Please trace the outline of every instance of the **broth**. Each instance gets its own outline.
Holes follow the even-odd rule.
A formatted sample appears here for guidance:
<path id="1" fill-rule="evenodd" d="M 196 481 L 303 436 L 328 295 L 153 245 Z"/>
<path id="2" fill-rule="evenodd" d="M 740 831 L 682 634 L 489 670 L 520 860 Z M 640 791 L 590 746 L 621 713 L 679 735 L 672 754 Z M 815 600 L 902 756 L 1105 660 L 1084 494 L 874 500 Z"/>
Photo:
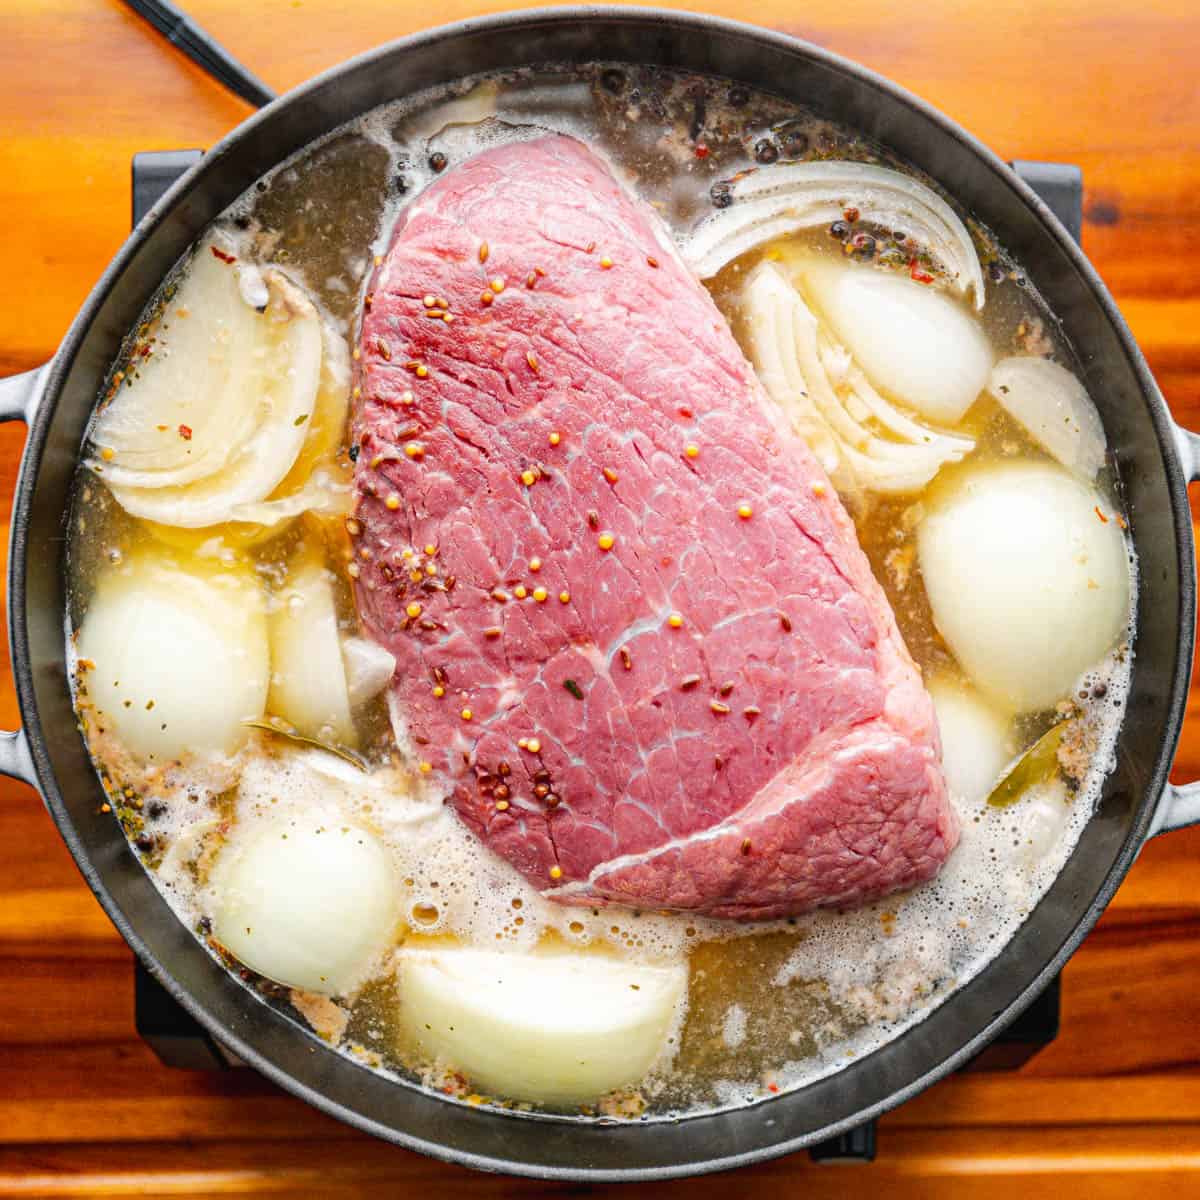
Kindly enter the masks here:
<path id="1" fill-rule="evenodd" d="M 610 908 L 565 908 L 548 901 L 464 830 L 419 770 L 417 747 L 395 747 L 385 703 L 379 696 L 354 706 L 352 742 L 370 774 L 262 730 L 224 761 L 145 764 L 135 760 L 105 726 L 83 662 L 76 673 L 80 718 L 112 806 L 139 856 L 181 919 L 265 997 L 368 1065 L 475 1103 L 512 1103 L 481 1095 L 450 1063 L 428 1061 L 398 1025 L 390 954 L 352 995 L 323 997 L 277 985 L 241 966 L 212 938 L 213 864 L 226 838 L 279 819 L 318 814 L 331 825 L 353 819 L 380 836 L 402 882 L 402 916 L 392 946 L 464 944 L 529 951 L 547 946 L 643 961 L 688 963 L 689 993 L 677 1010 L 664 1060 L 640 1085 L 593 1105 L 558 1107 L 565 1114 L 666 1117 L 752 1101 L 809 1082 L 882 1045 L 982 969 L 1023 921 L 1069 855 L 1108 771 L 1123 710 L 1130 651 L 1127 639 L 1062 700 L 1089 728 L 1088 763 L 1073 791 L 1057 779 L 1039 782 L 1016 806 L 958 805 L 964 837 L 937 879 L 851 912 L 820 911 L 788 920 L 744 925 Z M 722 182 L 755 165 L 756 146 L 770 138 L 796 159 L 877 162 L 903 168 L 885 149 L 779 99 L 716 79 L 600 64 L 580 70 L 533 69 L 467 82 L 378 109 L 301 152 L 254 186 L 216 223 L 241 260 L 277 267 L 308 290 L 335 336 L 351 346 L 373 255 L 383 254 L 398 214 L 438 173 L 482 148 L 556 129 L 599 149 L 680 236 L 721 201 Z M 341 634 L 358 629 L 351 587 L 355 553 L 342 514 L 306 515 L 269 530 L 234 522 L 181 532 L 129 516 L 99 474 L 80 468 L 71 521 L 69 626 L 78 631 L 101 582 L 149 554 L 211 574 L 248 573 L 280 603 L 302 553 L 328 566 Z M 1050 459 L 994 399 L 975 402 L 959 428 L 977 441 L 967 461 L 946 467 L 921 493 L 875 500 L 855 513 L 856 531 L 919 668 L 962 689 L 965 676 L 935 626 L 917 561 L 916 530 L 930 497 L 982 463 Z M 1072 354 L 1022 270 L 979 228 L 973 228 L 989 266 L 983 329 L 996 354 L 1045 351 L 1071 366 Z M 734 262 L 710 284 L 714 298 L 745 346 L 742 281 L 769 252 L 786 265 L 806 256 L 841 261 L 846 246 L 823 228 L 783 239 Z M 180 319 L 168 283 L 114 367 L 109 396 L 137 371 L 138 352 Z M 1014 718 L 1008 733 L 1014 753 L 1029 744 L 1063 714 L 1048 709 Z M 320 460 L 336 481 L 347 481 L 355 449 L 343 430 Z M 1120 511 L 1116 479 L 1105 473 L 1097 486 L 1115 515 Z M 418 556 L 414 570 L 438 571 L 436 555 Z"/>

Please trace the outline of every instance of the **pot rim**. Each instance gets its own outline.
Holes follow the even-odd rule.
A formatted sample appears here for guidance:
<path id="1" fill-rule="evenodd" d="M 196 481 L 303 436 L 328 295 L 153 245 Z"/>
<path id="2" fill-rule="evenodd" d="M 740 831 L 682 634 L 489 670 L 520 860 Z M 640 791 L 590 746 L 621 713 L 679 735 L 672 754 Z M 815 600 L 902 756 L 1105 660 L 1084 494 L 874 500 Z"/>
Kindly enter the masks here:
<path id="1" fill-rule="evenodd" d="M 41 401 L 31 419 L 14 497 L 8 570 L 10 647 L 18 700 L 39 790 L 83 876 L 117 930 L 167 992 L 217 1040 L 274 1083 L 324 1113 L 372 1135 L 444 1162 L 533 1178 L 585 1182 L 641 1182 L 710 1173 L 760 1163 L 838 1135 L 901 1104 L 954 1071 L 981 1050 L 1031 1003 L 1077 948 L 1106 907 L 1144 843 L 1173 758 L 1186 703 L 1195 623 L 1195 583 L 1186 573 L 1180 579 L 1180 648 L 1167 711 L 1167 730 L 1129 832 L 1096 895 L 1059 949 L 1013 1000 L 952 1054 L 884 1099 L 826 1127 L 715 1158 L 643 1168 L 560 1167 L 469 1152 L 396 1129 L 343 1105 L 275 1064 L 237 1032 L 226 1027 L 166 971 L 108 891 L 63 804 L 45 746 L 30 663 L 26 579 L 28 532 L 33 494 L 58 396 L 78 349 L 114 285 L 135 254 L 200 177 L 219 170 L 230 148 L 284 107 L 395 53 L 429 52 L 468 33 L 571 22 L 593 22 L 682 28 L 810 59 L 866 87 L 935 126 L 971 153 L 998 185 L 1013 191 L 1054 239 L 1101 308 L 1147 400 L 1170 495 L 1175 550 L 1180 562 L 1193 562 L 1193 536 L 1187 492 L 1169 412 L 1137 344 L 1098 273 L 1040 197 L 994 153 L 939 110 L 883 76 L 844 57 L 789 34 L 717 16 L 643 6 L 565 5 L 527 9 L 459 21 L 392 40 L 332 67 L 281 96 L 230 131 L 157 202 L 119 250 L 79 310 L 48 367 Z M 779 1104 L 787 1092 L 756 1102 L 755 1107 Z M 680 1119 L 686 1123 L 713 1115 L 702 1112 Z M 498 1113 L 499 1118 L 529 1119 L 523 1114 Z"/>

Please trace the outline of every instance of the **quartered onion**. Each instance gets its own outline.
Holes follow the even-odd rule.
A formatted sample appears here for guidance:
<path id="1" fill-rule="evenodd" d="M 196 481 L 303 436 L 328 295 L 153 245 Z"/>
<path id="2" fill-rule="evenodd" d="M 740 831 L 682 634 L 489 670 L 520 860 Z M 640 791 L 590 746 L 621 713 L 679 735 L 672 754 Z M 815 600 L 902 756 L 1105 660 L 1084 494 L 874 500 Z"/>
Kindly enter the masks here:
<path id="1" fill-rule="evenodd" d="M 929 188 L 903 173 L 871 164 L 837 161 L 783 164 L 750 171 L 731 185 L 732 204 L 702 221 L 683 247 L 683 256 L 702 280 L 711 277 L 740 255 L 779 237 L 840 220 L 847 205 L 858 209 L 862 220 L 892 231 L 900 230 L 930 252 L 959 294 L 972 296 L 976 309 L 983 307 L 985 291 L 981 266 L 969 231 L 947 203 Z"/>
<path id="2" fill-rule="evenodd" d="M 216 901 L 212 928 L 219 942 L 247 966 L 277 982 L 324 994 L 346 994 L 359 985 L 394 933 L 398 914 L 398 885 L 387 849 L 373 833 L 355 824 L 300 814 L 291 819 L 278 819 L 263 826 L 233 827 L 213 869 L 213 890 Z"/>
<path id="3" fill-rule="evenodd" d="M 952 797 L 970 806 L 982 805 L 1011 759 L 1009 723 L 1005 714 L 986 701 L 973 687 L 943 673 L 927 681 L 927 689 L 934 704 L 941 738 L 943 771 Z"/>
<path id="4" fill-rule="evenodd" d="M 798 269 L 800 281 L 820 313 L 866 375 L 875 384 L 932 422 L 955 425 L 985 389 L 994 360 L 990 345 L 978 322 L 950 295 L 892 272 L 813 257 L 806 259 Z"/>
<path id="5" fill-rule="evenodd" d="M 1067 468 L 1089 481 L 1093 481 L 1105 461 L 1106 439 L 1101 419 L 1086 390 L 1078 378 L 1065 368 L 1045 358 L 1013 355 L 1000 360 L 992 370 L 987 389 L 996 400 L 1042 447 Z"/>
<path id="6" fill-rule="evenodd" d="M 356 743 L 333 588 L 328 571 L 315 559 L 293 564 L 285 589 L 277 596 L 270 618 L 271 663 L 272 675 L 268 706 L 272 715 L 283 718 L 308 738 L 351 746 Z"/>
<path id="7" fill-rule="evenodd" d="M 102 574 L 82 620 L 77 643 L 87 695 L 102 723 L 138 758 L 161 763 L 188 754 L 233 754 L 248 736 L 245 722 L 262 716 L 267 693 L 269 669 L 264 601 L 256 578 L 246 567 L 232 566 L 205 572 L 186 570 L 157 557 L 143 556 Z"/>
<path id="8" fill-rule="evenodd" d="M 342 642 L 342 656 L 351 706 L 356 706 L 376 696 L 391 682 L 396 666 L 396 661 L 393 655 L 381 646 L 367 638 L 351 637 Z"/>
<path id="9" fill-rule="evenodd" d="M 237 508 L 266 500 L 290 473 L 306 441 L 322 381 L 324 327 L 314 306 L 303 292 L 275 271 L 264 275 L 270 301 L 261 313 L 245 301 L 235 268 L 211 252 L 213 243 L 203 244 L 159 323 L 155 351 L 141 364 L 131 386 L 119 390 L 101 416 L 91 437 L 96 450 L 89 464 L 104 479 L 121 505 L 133 515 L 168 525 L 199 528 L 238 518 Z"/>
<path id="10" fill-rule="evenodd" d="M 860 489 L 897 495 L 921 489 L 946 463 L 957 461 L 975 447 L 971 439 L 938 431 L 919 423 L 882 397 L 844 350 L 822 333 L 815 317 L 778 265 L 762 262 L 747 278 L 744 303 L 750 354 L 758 376 L 772 399 L 785 411 L 799 435 L 807 441 L 843 497 Z"/>
<path id="11" fill-rule="evenodd" d="M 428 1056 L 464 1072 L 476 1088 L 522 1100 L 563 1105 L 590 1103 L 609 1091 L 639 1082 L 667 1047 L 667 1040 L 686 986 L 687 966 L 636 964 L 587 953 L 519 954 L 447 946 L 427 949 L 403 947 L 396 956 L 400 1023 Z"/>
<path id="12" fill-rule="evenodd" d="M 918 556 L 934 623 L 966 674 L 991 699 L 1013 713 L 1052 708 L 1085 670 L 1097 666 L 1125 630 L 1129 612 L 1129 562 L 1117 515 L 1102 495 L 1057 464 L 1014 461 L 965 472 L 931 501 L 917 532 Z"/>
<path id="13" fill-rule="evenodd" d="M 221 256 L 232 257 L 216 239 L 202 242 L 152 332 L 151 354 L 135 358 L 112 400 L 103 408 L 91 435 L 100 467 L 110 484 L 126 487 L 163 487 L 183 485 L 221 470 L 253 429 L 256 417 L 237 382 L 252 375 L 259 341 L 259 316 L 242 298 L 236 269 Z"/>

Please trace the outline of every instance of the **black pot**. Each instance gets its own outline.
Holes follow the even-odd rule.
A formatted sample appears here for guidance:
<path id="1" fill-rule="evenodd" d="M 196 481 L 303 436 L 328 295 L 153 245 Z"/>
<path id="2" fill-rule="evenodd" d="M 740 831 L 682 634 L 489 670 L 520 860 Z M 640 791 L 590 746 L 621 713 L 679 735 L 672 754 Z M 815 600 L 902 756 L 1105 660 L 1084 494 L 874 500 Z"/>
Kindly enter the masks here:
<path id="1" fill-rule="evenodd" d="M 915 1095 L 978 1051 L 1039 992 L 1096 922 L 1148 835 L 1200 819 L 1199 790 L 1171 788 L 1166 778 L 1182 722 L 1194 642 L 1194 560 L 1186 481 L 1197 476 L 1200 440 L 1176 427 L 1140 353 L 1102 283 L 1060 224 L 1008 167 L 946 118 L 885 80 L 826 52 L 786 37 L 712 18 L 650 10 L 581 7 L 530 12 L 466 22 L 396 42 L 322 75 L 251 118 L 207 154 L 142 221 L 82 308 L 51 364 L 0 384 L 0 420 L 25 419 L 30 427 L 14 505 L 8 579 L 12 660 L 25 729 L 0 735 L 0 770 L 37 786 L 90 887 L 127 941 L 170 993 L 225 1045 L 277 1083 L 330 1114 L 400 1145 L 470 1166 L 543 1177 L 591 1181 L 663 1178 L 753 1163 L 833 1136 Z M 672 1122 L 601 1124 L 472 1109 L 388 1080 L 342 1057 L 257 998 L 224 970 L 176 919 L 100 804 L 104 799 L 75 722 L 64 663 L 64 549 L 69 491 L 89 414 L 121 340 L 169 269 L 203 228 L 259 176 L 313 139 L 383 101 L 469 73 L 544 61 L 599 59 L 663 65 L 727 76 L 812 107 L 887 144 L 936 180 L 991 227 L 1028 270 L 1078 352 L 1116 457 L 1140 564 L 1136 658 L 1117 760 L 1094 818 L 1049 893 L 990 966 L 925 1019 L 883 1048 L 810 1087 L 736 1110 Z"/>

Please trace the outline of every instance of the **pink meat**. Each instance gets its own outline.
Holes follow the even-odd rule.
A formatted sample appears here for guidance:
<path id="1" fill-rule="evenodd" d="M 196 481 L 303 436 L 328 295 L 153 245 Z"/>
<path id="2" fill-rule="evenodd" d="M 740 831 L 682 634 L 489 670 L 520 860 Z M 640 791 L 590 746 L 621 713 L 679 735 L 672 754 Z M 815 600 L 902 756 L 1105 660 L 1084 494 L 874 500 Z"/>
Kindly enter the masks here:
<path id="1" fill-rule="evenodd" d="M 474 834 L 554 899 L 581 904 L 617 903 L 740 919 L 779 917 L 823 905 L 850 906 L 933 877 L 958 839 L 942 775 L 933 707 L 842 507 L 813 456 L 774 412 L 712 300 L 677 257 L 658 221 L 583 144 L 556 136 L 491 149 L 450 170 L 408 207 L 372 283 L 362 323 L 357 438 L 359 604 L 369 633 L 396 655 L 393 718 Z"/>

